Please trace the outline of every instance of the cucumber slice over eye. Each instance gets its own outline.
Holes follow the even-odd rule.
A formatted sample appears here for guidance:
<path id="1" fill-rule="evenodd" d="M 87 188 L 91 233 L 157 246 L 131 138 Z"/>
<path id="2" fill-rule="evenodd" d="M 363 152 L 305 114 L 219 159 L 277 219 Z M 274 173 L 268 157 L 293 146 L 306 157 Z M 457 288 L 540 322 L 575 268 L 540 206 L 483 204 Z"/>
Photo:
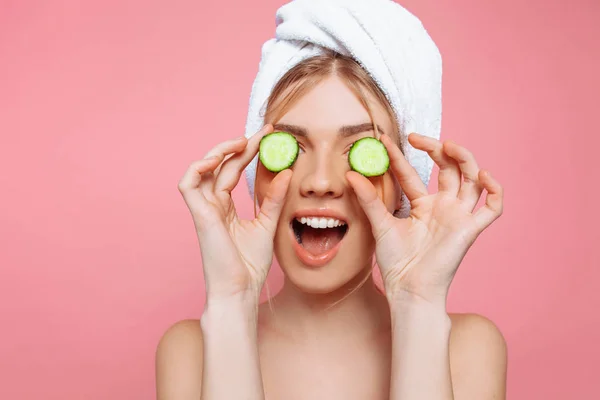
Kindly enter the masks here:
<path id="1" fill-rule="evenodd" d="M 262 164 L 271 172 L 279 172 L 288 168 L 296 161 L 299 153 L 299 146 L 295 137 L 287 132 L 273 132 L 264 136 L 261 140 L 259 146 L 259 158 Z"/>
<path id="2" fill-rule="evenodd" d="M 364 137 L 353 143 L 348 155 L 348 159 L 351 169 L 367 177 L 371 177 L 383 175 L 388 170 L 390 162 L 386 147 L 381 141 L 373 137 Z"/>

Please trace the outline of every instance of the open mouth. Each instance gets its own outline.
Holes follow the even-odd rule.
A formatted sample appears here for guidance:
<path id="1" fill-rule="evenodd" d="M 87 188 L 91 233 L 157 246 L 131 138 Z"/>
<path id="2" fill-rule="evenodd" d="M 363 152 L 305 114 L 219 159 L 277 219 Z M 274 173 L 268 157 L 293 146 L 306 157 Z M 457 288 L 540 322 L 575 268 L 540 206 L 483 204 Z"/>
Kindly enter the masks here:
<path id="1" fill-rule="evenodd" d="M 293 219 L 291 224 L 297 243 L 307 252 L 311 255 L 319 257 L 325 255 L 335 249 L 344 237 L 348 230 L 348 226 L 346 222 L 335 218 L 313 217 L 299 217 Z"/>

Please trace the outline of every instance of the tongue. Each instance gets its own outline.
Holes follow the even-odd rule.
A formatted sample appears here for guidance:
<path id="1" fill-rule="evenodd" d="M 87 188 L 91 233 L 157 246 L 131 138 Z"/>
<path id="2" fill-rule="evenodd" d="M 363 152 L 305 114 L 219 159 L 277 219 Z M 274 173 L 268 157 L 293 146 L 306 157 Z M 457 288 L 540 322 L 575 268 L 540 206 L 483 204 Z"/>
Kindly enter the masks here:
<path id="1" fill-rule="evenodd" d="M 301 234 L 301 242 L 303 247 L 310 253 L 314 255 L 320 255 L 330 250 L 334 247 L 341 241 L 343 234 L 339 228 L 333 228 L 317 229 L 305 226 Z"/>

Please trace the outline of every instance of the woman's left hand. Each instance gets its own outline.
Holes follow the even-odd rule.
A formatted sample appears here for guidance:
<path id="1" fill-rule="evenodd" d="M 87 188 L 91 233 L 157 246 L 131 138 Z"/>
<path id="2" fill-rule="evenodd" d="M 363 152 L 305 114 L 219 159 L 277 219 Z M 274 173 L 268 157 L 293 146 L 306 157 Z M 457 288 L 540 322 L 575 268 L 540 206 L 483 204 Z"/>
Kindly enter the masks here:
<path id="1" fill-rule="evenodd" d="M 408 140 L 413 147 L 427 152 L 440 168 L 438 190 L 436 194 L 430 194 L 415 170 L 408 162 L 396 144 L 386 135 L 382 135 L 381 140 L 386 147 L 390 158 L 391 169 L 411 204 L 410 215 L 406 218 L 397 218 L 390 213 L 378 195 L 375 187 L 367 178 L 353 171 L 347 172 L 347 178 L 354 190 L 371 224 L 376 243 L 376 259 L 382 274 L 387 297 L 391 301 L 408 297 L 434 303 L 445 302 L 450 284 L 464 256 L 481 232 L 502 214 L 503 204 L 503 188 L 486 170 L 480 170 L 471 152 L 451 141 L 441 142 L 435 139 L 411 133 Z M 487 192 L 485 205 L 474 211 L 484 188 Z"/>

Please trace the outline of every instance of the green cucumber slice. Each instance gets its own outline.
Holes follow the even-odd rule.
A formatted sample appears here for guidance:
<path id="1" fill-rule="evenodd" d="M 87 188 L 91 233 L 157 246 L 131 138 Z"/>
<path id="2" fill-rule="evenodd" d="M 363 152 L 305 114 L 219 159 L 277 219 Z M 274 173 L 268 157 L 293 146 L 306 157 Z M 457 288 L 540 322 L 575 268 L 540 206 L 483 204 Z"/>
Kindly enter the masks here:
<path id="1" fill-rule="evenodd" d="M 262 164 L 270 171 L 275 172 L 279 172 L 292 166 L 298 156 L 299 150 L 299 146 L 295 137 L 287 132 L 275 132 L 265 135 L 261 140 L 259 146 L 259 158 Z"/>
<path id="2" fill-rule="evenodd" d="M 379 176 L 384 174 L 388 170 L 390 162 L 386 147 L 381 141 L 373 137 L 365 137 L 354 142 L 349 152 L 348 159 L 351 169 L 365 176 L 370 177 Z"/>

